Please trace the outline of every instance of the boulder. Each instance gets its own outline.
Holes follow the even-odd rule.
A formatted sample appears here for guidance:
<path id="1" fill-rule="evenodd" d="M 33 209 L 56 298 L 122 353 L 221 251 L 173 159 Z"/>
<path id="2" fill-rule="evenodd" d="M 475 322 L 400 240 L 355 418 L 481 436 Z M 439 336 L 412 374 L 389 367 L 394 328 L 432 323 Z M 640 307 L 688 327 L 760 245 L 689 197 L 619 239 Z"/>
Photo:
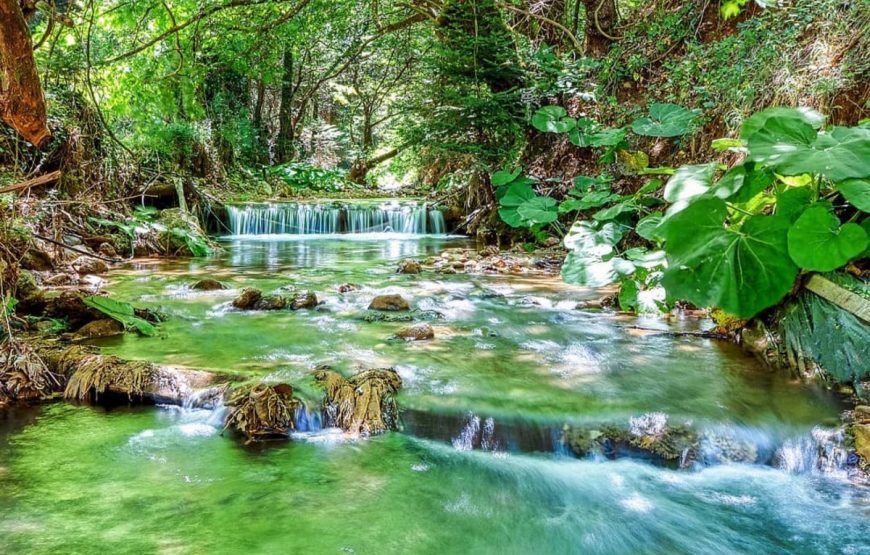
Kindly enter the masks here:
<path id="1" fill-rule="evenodd" d="M 255 310 L 279 310 L 287 308 L 289 303 L 288 299 L 284 296 L 274 295 L 269 295 L 261 296 L 260 299 L 255 302 L 252 308 Z"/>
<path id="2" fill-rule="evenodd" d="M 81 256 L 72 262 L 73 268 L 80 274 L 94 274 L 96 275 L 106 273 L 109 269 L 107 264 L 102 260 L 86 256 Z"/>
<path id="3" fill-rule="evenodd" d="M 52 276 L 44 280 L 44 285 L 55 287 L 75 284 L 78 283 L 78 277 L 67 273 L 59 273 Z"/>
<path id="4" fill-rule="evenodd" d="M 195 290 L 205 291 L 224 290 L 228 288 L 222 283 L 214 279 L 208 278 L 196 282 L 190 287 Z"/>
<path id="5" fill-rule="evenodd" d="M 293 396 L 293 387 L 288 384 L 244 384 L 231 391 L 226 402 L 228 410 L 225 421 L 226 427 L 236 431 L 251 439 L 284 439 L 296 426 L 295 420 L 296 410 L 302 403 Z"/>
<path id="6" fill-rule="evenodd" d="M 337 289 L 338 292 L 343 294 L 344 293 L 360 290 L 362 288 L 358 284 L 346 283 L 338 286 Z"/>
<path id="7" fill-rule="evenodd" d="M 295 294 L 291 303 L 291 307 L 293 310 L 306 309 L 314 309 L 318 304 L 318 300 L 315 293 L 310 290 L 309 290 Z"/>
<path id="8" fill-rule="evenodd" d="M 77 331 L 76 335 L 81 338 L 90 338 L 107 337 L 117 335 L 124 333 L 124 328 L 122 324 L 112 319 L 107 318 L 93 321 L 86 324 Z"/>
<path id="9" fill-rule="evenodd" d="M 110 258 L 117 258 L 118 256 L 117 252 L 115 248 L 111 243 L 106 242 L 101 244 L 100 244 L 98 248 L 98 252 L 104 256 Z"/>
<path id="10" fill-rule="evenodd" d="M 403 328 L 396 333 L 396 337 L 410 341 L 429 340 L 434 338 L 434 331 L 431 325 L 427 323 L 418 323 Z"/>
<path id="11" fill-rule="evenodd" d="M 410 305 L 402 296 L 394 294 L 392 295 L 380 295 L 375 297 L 371 302 L 369 306 L 369 310 L 391 311 L 405 311 L 410 310 Z"/>
<path id="12" fill-rule="evenodd" d="M 418 261 L 411 259 L 407 259 L 402 261 L 401 261 L 397 270 L 397 273 L 406 274 L 417 274 L 421 273 L 422 269 L 421 265 Z"/>
<path id="13" fill-rule="evenodd" d="M 239 296 L 232 301 L 232 306 L 236 308 L 244 310 L 253 309 L 258 301 L 260 301 L 263 295 L 261 291 L 254 288 L 244 288 Z"/>
<path id="14" fill-rule="evenodd" d="M 40 313 L 44 310 L 46 303 L 45 294 L 38 286 L 32 273 L 23 269 L 18 276 L 15 287 L 15 296 L 19 301 L 15 308 L 19 313 L 28 314 L 36 314 Z"/>

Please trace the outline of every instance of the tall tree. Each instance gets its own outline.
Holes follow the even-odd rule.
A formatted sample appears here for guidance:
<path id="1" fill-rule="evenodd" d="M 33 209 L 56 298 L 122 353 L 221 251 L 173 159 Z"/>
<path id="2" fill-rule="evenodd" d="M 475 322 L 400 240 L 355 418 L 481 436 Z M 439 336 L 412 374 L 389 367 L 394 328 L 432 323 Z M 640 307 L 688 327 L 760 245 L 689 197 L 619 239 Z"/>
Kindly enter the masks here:
<path id="1" fill-rule="evenodd" d="M 0 119 L 33 145 L 41 146 L 50 139 L 51 133 L 47 124 L 47 115 L 43 93 L 33 55 L 33 45 L 22 8 L 32 14 L 31 4 L 22 7 L 17 0 L 0 0 Z"/>

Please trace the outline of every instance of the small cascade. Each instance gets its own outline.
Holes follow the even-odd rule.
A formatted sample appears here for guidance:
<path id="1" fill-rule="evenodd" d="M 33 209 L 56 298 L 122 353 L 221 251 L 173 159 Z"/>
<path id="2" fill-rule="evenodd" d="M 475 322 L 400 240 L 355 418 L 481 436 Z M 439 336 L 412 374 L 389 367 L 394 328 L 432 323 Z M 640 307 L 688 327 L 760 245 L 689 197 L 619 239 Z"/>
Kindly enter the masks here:
<path id="1" fill-rule="evenodd" d="M 499 443 L 495 438 L 495 425 L 493 417 L 488 417 L 485 421 L 481 422 L 481 418 L 473 413 L 468 413 L 463 427 L 458 436 L 454 437 L 451 442 L 455 449 L 461 451 L 470 451 L 475 449 L 479 449 L 485 451 L 498 451 L 500 446 Z"/>
<path id="2" fill-rule="evenodd" d="M 844 438 L 842 430 L 815 427 L 809 435 L 785 441 L 777 452 L 778 468 L 793 474 L 805 474 L 844 475 L 848 472 L 850 460 L 849 453 L 843 444 Z"/>
<path id="3" fill-rule="evenodd" d="M 444 234 L 446 227 L 442 212 L 423 203 L 402 203 L 393 201 L 380 204 L 302 203 L 250 204 L 227 206 L 229 228 L 236 236 L 286 234 L 300 235 L 345 233 L 354 234 L 388 232 L 411 234 Z"/>

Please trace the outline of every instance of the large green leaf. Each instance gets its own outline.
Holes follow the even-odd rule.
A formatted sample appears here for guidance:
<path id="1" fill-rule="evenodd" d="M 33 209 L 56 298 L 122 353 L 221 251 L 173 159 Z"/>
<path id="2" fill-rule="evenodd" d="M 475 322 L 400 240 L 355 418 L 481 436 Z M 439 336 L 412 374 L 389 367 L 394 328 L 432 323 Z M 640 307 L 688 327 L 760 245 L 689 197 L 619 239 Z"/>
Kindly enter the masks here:
<path id="1" fill-rule="evenodd" d="M 558 213 L 556 200 L 549 197 L 538 196 L 526 201 L 516 209 L 520 217 L 531 224 L 546 224 L 554 222 L 558 219 Z"/>
<path id="2" fill-rule="evenodd" d="M 870 212 L 870 180 L 852 179 L 839 183 L 837 186 L 841 194 L 854 206 L 864 212 Z M 870 159 L 867 163 L 870 164 Z"/>
<path id="3" fill-rule="evenodd" d="M 821 174 L 836 182 L 870 176 L 870 166 L 867 162 L 870 157 L 870 130 L 861 128 L 834 127 L 827 133 L 818 133 L 814 127 L 814 120 L 808 120 L 804 113 L 796 110 L 779 109 L 776 113 L 762 112 L 746 121 L 740 136 L 748 142 L 749 159 L 763 164 L 772 168 L 781 175 Z"/>
<path id="4" fill-rule="evenodd" d="M 662 283 L 672 297 L 687 300 L 699 306 L 714 306 L 743 318 L 748 318 L 777 303 L 790 289 L 797 274 L 797 268 L 788 256 L 787 234 L 790 223 L 786 218 L 775 216 L 751 216 L 738 229 L 724 226 L 727 210 L 725 202 L 717 197 L 699 199 L 671 218 L 664 230 L 668 263 Z"/>
<path id="5" fill-rule="evenodd" d="M 662 212 L 655 212 L 638 221 L 635 227 L 635 232 L 640 236 L 650 241 L 659 240 L 660 236 L 658 235 L 657 230 L 662 221 Z"/>
<path id="6" fill-rule="evenodd" d="M 712 187 L 712 192 L 717 197 L 738 202 L 745 202 L 749 200 L 772 184 L 775 176 L 770 172 L 754 168 L 754 163 L 748 162 L 734 167 L 727 171 Z"/>
<path id="7" fill-rule="evenodd" d="M 859 224 L 849 223 L 841 226 L 838 218 L 826 206 L 811 206 L 805 210 L 788 231 L 788 245 L 789 253 L 794 262 L 804 269 L 818 271 L 831 271 L 844 265 L 853 258 L 863 253 L 867 246 L 867 234 Z"/>
<path id="8" fill-rule="evenodd" d="M 546 106 L 539 109 L 533 116 L 531 122 L 534 127 L 539 130 L 544 132 L 563 133 L 567 133 L 576 127 L 577 121 L 573 118 L 567 116 L 567 112 L 562 106 Z"/>
<path id="9" fill-rule="evenodd" d="M 666 201 L 673 203 L 684 201 L 689 201 L 708 192 L 712 184 L 712 179 L 717 166 L 716 162 L 697 165 L 688 165 L 680 167 L 667 181 L 663 195 Z"/>
<path id="10" fill-rule="evenodd" d="M 623 234 L 621 227 L 613 223 L 608 223 L 601 225 L 587 221 L 581 221 L 574 224 L 565 238 L 565 245 L 570 251 L 563 264 L 561 271 L 562 278 L 567 283 L 597 287 L 607 285 L 614 282 L 618 274 L 615 267 L 613 255 L 614 247 L 620 240 Z"/>
<path id="11" fill-rule="evenodd" d="M 519 175 L 523 171 L 521 166 L 512 171 L 508 170 L 500 170 L 491 175 L 491 182 L 493 186 L 498 187 L 513 182 Z"/>
<path id="12" fill-rule="evenodd" d="M 126 327 L 133 327 L 143 335 L 150 336 L 155 334 L 156 330 L 153 325 L 145 320 L 135 316 L 135 309 L 131 304 L 115 300 L 109 297 L 101 296 L 86 296 L 82 299 L 86 305 L 121 323 Z"/>
<path id="13" fill-rule="evenodd" d="M 649 116 L 636 119 L 631 125 L 633 131 L 640 135 L 656 137 L 673 137 L 686 134 L 691 128 L 693 120 L 698 116 L 700 110 L 690 110 L 675 104 L 669 104 L 653 103 L 650 107 Z"/>

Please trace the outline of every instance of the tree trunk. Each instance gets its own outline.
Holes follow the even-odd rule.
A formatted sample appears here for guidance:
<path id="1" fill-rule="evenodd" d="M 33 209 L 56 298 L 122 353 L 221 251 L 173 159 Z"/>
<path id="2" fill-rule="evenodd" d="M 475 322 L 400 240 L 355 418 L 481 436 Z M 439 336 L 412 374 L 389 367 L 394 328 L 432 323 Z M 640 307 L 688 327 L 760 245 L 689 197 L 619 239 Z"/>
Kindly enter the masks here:
<path id="1" fill-rule="evenodd" d="M 40 147 L 52 137 L 47 124 L 47 114 L 43 95 L 33 55 L 32 40 L 23 14 L 17 0 L 0 0 L 0 119 L 33 145 Z"/>
<path id="2" fill-rule="evenodd" d="M 294 63 L 292 50 L 288 46 L 283 53 L 283 73 L 281 87 L 281 95 L 279 113 L 279 130 L 277 139 L 276 156 L 278 164 L 288 162 L 292 155 L 294 136 L 294 124 L 292 114 L 293 92 L 293 77 Z"/>
<path id="3" fill-rule="evenodd" d="M 268 156 L 264 156 L 268 151 L 267 131 L 264 123 L 263 114 L 266 92 L 265 82 L 261 78 L 256 82 L 257 94 L 253 114 L 253 125 L 256 136 L 256 157 L 258 162 L 268 162 Z"/>
<path id="4" fill-rule="evenodd" d="M 586 14 L 585 21 L 586 54 L 592 57 L 598 58 L 605 55 L 613 41 L 612 37 L 616 36 L 616 29 L 618 22 L 618 14 L 616 0 L 582 0 L 584 5 Z"/>
<path id="5" fill-rule="evenodd" d="M 392 149 L 369 160 L 362 159 L 355 161 L 348 174 L 348 179 L 354 183 L 365 184 L 366 180 L 367 172 L 376 166 L 398 155 L 407 145 L 401 147 Z"/>

